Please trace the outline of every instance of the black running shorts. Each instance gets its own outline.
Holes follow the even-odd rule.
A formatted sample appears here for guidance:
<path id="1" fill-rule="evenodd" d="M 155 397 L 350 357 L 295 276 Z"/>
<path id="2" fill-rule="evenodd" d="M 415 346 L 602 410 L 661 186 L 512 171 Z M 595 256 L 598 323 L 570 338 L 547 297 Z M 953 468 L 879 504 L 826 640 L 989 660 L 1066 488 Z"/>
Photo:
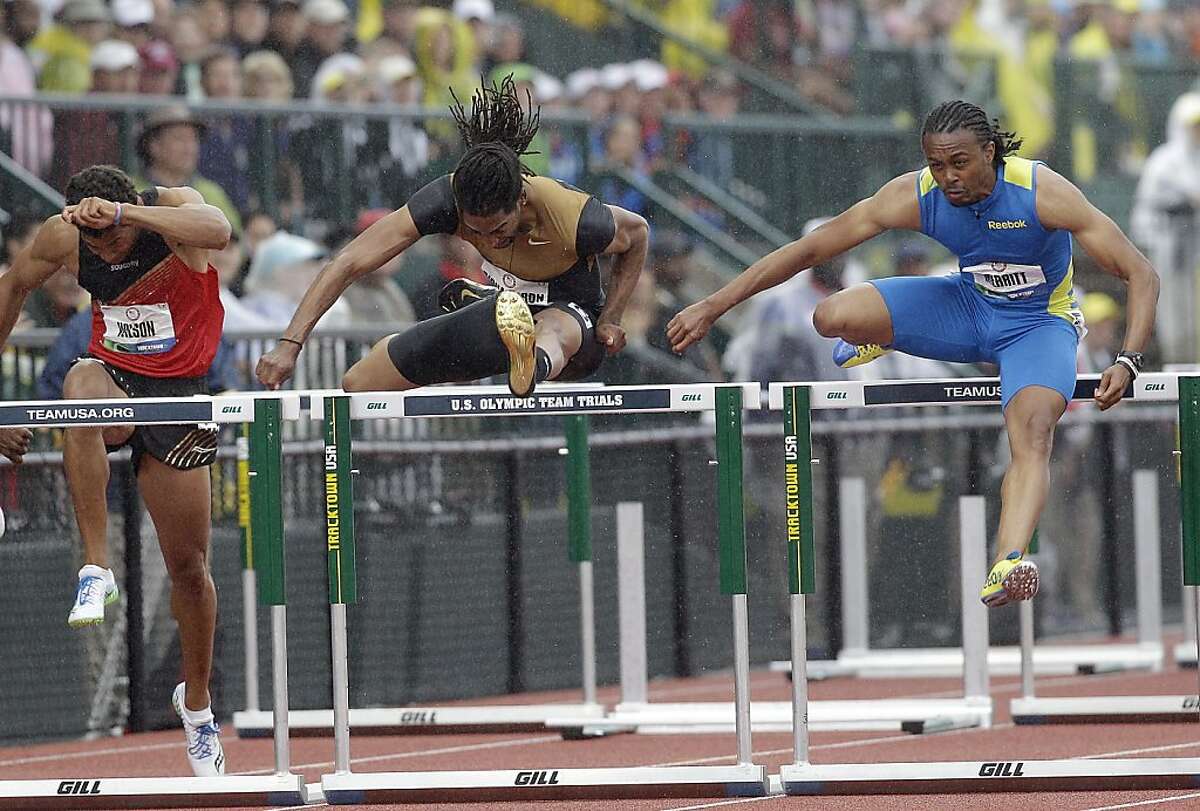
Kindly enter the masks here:
<path id="1" fill-rule="evenodd" d="M 124 443 L 106 446 L 109 453 L 127 445 L 131 448 L 135 471 L 139 466 L 142 454 L 146 453 L 163 463 L 178 470 L 188 470 L 213 464 L 217 453 L 217 431 L 216 424 L 204 424 L 138 425 Z M 131 398 L 155 397 L 176 398 L 209 393 L 206 378 L 155 378 L 116 368 L 98 358 L 83 356 L 101 364 L 115 383 Z"/>

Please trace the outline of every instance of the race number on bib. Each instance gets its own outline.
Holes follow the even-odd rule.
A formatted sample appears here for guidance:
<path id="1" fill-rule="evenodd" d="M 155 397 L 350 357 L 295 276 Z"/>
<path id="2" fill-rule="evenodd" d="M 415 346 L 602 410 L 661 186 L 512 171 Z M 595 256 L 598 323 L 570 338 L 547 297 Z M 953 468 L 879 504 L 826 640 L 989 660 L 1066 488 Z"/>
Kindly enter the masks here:
<path id="1" fill-rule="evenodd" d="M 101 309 L 105 325 L 103 344 L 109 351 L 137 354 L 160 354 L 170 351 L 176 344 L 175 330 L 169 305 L 162 303 L 119 306 L 102 305 Z"/>
<path id="2" fill-rule="evenodd" d="M 550 303 L 548 282 L 534 282 L 521 279 L 509 272 L 501 269 L 485 259 L 482 264 L 483 269 L 490 279 L 503 291 L 512 291 L 522 296 L 528 305 L 546 305 Z"/>
<path id="3" fill-rule="evenodd" d="M 1042 266 L 992 262 L 962 268 L 962 272 L 971 275 L 976 290 L 987 296 L 1013 300 L 1026 298 L 1032 295 L 1036 289 L 1047 282 Z"/>

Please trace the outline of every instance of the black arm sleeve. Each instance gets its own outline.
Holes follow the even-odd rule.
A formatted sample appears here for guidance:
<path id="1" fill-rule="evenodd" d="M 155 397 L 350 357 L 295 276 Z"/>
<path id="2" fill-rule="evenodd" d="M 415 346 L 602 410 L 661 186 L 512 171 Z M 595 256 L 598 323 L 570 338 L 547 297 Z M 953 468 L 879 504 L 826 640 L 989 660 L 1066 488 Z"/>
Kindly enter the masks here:
<path id="1" fill-rule="evenodd" d="M 580 213 L 576 235 L 575 253 L 581 258 L 603 253 L 615 237 L 616 229 L 615 219 L 611 209 L 594 197 L 590 197 Z"/>
<path id="2" fill-rule="evenodd" d="M 458 213 L 453 194 L 450 175 L 445 175 L 429 183 L 412 195 L 407 204 L 411 216 L 417 229 L 422 236 L 434 234 L 454 234 L 458 226 Z"/>

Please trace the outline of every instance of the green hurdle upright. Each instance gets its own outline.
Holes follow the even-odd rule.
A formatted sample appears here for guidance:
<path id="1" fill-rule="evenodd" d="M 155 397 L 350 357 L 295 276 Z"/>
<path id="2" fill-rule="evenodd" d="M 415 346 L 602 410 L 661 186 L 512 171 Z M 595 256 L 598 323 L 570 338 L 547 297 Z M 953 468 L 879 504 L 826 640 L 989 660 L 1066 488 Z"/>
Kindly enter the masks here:
<path id="1" fill-rule="evenodd" d="M 338 773 L 348 773 L 350 769 L 348 678 L 348 661 L 346 605 L 357 603 L 356 564 L 353 499 L 350 398 L 343 396 L 324 398 L 324 496 L 333 668 L 333 705 L 335 748 L 335 768 Z"/>
<path id="2" fill-rule="evenodd" d="M 249 537 L 256 543 L 246 546 L 257 577 L 259 603 L 271 607 L 272 631 L 272 673 L 275 769 L 280 775 L 290 770 L 288 723 L 287 653 L 282 494 L 282 454 L 281 421 L 282 404 L 279 400 L 262 398 L 254 401 L 254 420 L 249 439 L 249 468 L 246 474 L 249 484 Z"/>
<path id="3" fill-rule="evenodd" d="M 811 416 L 810 407 L 811 388 L 805 386 L 787 387 L 784 392 L 784 456 L 785 530 L 787 543 L 791 618 L 794 760 L 798 764 L 808 764 L 808 695 L 805 596 L 815 592 L 815 560 L 813 548 Z"/>
<path id="4" fill-rule="evenodd" d="M 567 468 L 569 559 L 578 566 L 580 594 L 581 651 L 583 702 L 588 705 L 597 705 L 594 591 L 591 534 L 591 488 L 588 440 L 588 416 L 581 414 L 565 416 Z"/>
<path id="5" fill-rule="evenodd" d="M 742 432 L 742 389 L 738 387 L 720 387 L 715 392 L 718 524 L 719 577 L 721 594 L 732 597 L 734 641 L 735 720 L 738 766 L 747 766 L 752 764 L 749 681 L 749 637 L 743 493 Z"/>

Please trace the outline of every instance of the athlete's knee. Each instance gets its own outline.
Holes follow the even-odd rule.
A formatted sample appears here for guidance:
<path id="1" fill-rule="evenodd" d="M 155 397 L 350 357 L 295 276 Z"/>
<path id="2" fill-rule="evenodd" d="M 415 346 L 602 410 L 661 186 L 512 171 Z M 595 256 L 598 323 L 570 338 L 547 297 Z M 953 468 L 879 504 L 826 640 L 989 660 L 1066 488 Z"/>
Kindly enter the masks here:
<path id="1" fill-rule="evenodd" d="M 824 337 L 830 338 L 841 337 L 847 325 L 843 308 L 835 295 L 820 302 L 815 309 L 812 318 L 814 327 L 818 333 Z"/>
<path id="2" fill-rule="evenodd" d="M 173 590 L 186 594 L 200 594 L 212 587 L 207 554 L 203 549 L 190 549 L 171 553 L 163 552 Z"/>
<path id="3" fill-rule="evenodd" d="M 63 388 L 63 399 L 94 399 L 107 397 L 112 394 L 112 381 L 100 360 L 86 358 L 76 362 L 68 371 L 64 379 Z"/>
<path id="4" fill-rule="evenodd" d="M 365 364 L 360 361 L 347 370 L 343 376 L 341 385 L 343 390 L 347 392 L 359 392 L 372 390 L 371 381 L 371 376 L 368 371 L 364 368 Z"/>
<path id="5" fill-rule="evenodd" d="M 1023 420 L 1016 441 L 1012 442 L 1013 455 L 1026 455 L 1040 459 L 1048 459 L 1052 451 L 1054 431 L 1057 420 L 1056 415 L 1049 413 L 1038 411 L 1025 416 Z"/>

